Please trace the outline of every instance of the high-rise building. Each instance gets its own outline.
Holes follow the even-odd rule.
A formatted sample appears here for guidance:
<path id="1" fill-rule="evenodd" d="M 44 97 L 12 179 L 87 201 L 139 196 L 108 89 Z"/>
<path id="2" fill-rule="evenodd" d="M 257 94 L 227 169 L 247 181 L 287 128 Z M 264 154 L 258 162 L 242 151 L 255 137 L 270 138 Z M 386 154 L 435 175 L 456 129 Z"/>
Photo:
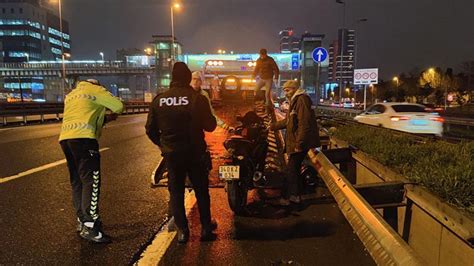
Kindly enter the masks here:
<path id="1" fill-rule="evenodd" d="M 291 53 L 298 52 L 300 49 L 300 39 L 296 37 L 295 37 L 293 28 L 289 27 L 279 32 L 280 42 L 280 52 L 283 53 Z"/>
<path id="2" fill-rule="evenodd" d="M 48 1 L 32 0 L 0 0 L 0 41 L 3 47 L 2 51 L 3 62 L 9 63 L 46 60 L 61 60 L 63 52 L 70 53 L 71 49 L 71 45 L 68 22 L 63 19 L 62 24 L 62 33 L 60 30 L 60 20 L 56 10 L 57 5 L 51 6 Z M 14 98 L 24 98 L 30 100 L 45 100 L 44 95 L 45 81 L 41 78 L 19 78 L 4 80 L 4 90 L 10 90 Z M 21 90 L 23 97 L 18 97 Z M 58 94 L 56 98 L 60 98 Z"/>
<path id="3" fill-rule="evenodd" d="M 63 33 L 60 32 L 60 23 L 59 18 L 51 8 L 52 7 L 41 4 L 39 0 L 10 0 L 6 1 L 0 1 L 0 40 L 3 44 L 4 62 L 21 62 L 41 60 L 60 60 L 62 53 L 62 46 L 65 53 L 70 53 L 70 43 L 69 26 L 68 22 L 63 19 Z"/>
<path id="4" fill-rule="evenodd" d="M 329 58 L 328 81 L 332 83 L 337 83 L 339 84 L 342 78 L 342 86 L 343 88 L 348 85 L 352 85 L 353 80 L 353 76 L 355 64 L 355 31 L 347 29 L 339 29 L 338 34 L 338 39 L 333 42 L 330 46 L 329 51 Z"/>

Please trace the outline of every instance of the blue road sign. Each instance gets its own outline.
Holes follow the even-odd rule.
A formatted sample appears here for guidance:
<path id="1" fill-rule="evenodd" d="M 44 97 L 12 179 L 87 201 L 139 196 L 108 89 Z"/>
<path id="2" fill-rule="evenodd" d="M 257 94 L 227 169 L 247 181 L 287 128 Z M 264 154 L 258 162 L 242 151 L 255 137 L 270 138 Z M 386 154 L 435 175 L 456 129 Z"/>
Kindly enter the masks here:
<path id="1" fill-rule="evenodd" d="M 326 60 L 328 53 L 326 49 L 322 47 L 318 47 L 314 49 L 312 53 L 312 57 L 315 62 L 320 63 Z"/>

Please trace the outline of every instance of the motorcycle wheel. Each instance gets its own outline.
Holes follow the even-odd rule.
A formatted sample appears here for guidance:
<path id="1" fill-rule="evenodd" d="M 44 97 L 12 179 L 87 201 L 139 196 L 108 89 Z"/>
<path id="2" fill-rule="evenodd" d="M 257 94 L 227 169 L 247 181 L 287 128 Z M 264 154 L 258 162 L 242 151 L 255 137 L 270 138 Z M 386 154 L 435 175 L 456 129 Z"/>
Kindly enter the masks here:
<path id="1" fill-rule="evenodd" d="M 236 215 L 242 215 L 244 211 L 247 202 L 247 198 L 248 190 L 246 186 L 246 185 L 239 181 L 231 181 L 227 183 L 227 188 L 228 202 L 231 209 Z"/>

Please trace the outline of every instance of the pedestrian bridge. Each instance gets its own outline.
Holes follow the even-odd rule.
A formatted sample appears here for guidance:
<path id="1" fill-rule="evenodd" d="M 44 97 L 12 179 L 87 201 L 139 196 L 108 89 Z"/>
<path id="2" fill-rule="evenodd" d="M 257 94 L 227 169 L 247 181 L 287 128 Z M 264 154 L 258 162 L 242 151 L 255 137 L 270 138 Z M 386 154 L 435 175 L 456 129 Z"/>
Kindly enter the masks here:
<path id="1" fill-rule="evenodd" d="M 97 76 L 120 75 L 135 75 L 154 74 L 154 67 L 146 66 L 141 66 L 131 65 L 121 61 L 64 61 L 65 72 L 67 77 L 84 76 Z M 39 62 L 17 63 L 0 63 L 0 75 L 4 78 L 33 77 L 62 77 L 63 65 L 61 61 L 37 61 Z"/>

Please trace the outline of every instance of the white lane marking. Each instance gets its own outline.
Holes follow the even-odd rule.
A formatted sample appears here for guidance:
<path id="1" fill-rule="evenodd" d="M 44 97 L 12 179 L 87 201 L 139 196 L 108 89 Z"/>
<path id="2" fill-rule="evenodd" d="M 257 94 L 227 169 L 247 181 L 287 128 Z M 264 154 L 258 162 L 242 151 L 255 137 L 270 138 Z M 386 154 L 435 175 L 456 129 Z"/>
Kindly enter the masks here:
<path id="1" fill-rule="evenodd" d="M 64 164 L 66 163 L 66 159 L 63 159 L 58 161 L 51 163 L 35 168 L 28 170 L 12 176 L 1 178 L 0 179 L 0 184 L 2 184 L 19 178 L 36 173 L 50 168 L 55 167 L 59 165 Z M 106 147 L 99 150 L 99 152 L 101 152 L 109 150 L 111 148 Z"/>
<path id="2" fill-rule="evenodd" d="M 163 226 L 161 231 L 157 233 L 153 241 L 152 242 L 141 255 L 141 258 L 133 265 L 142 266 L 155 265 L 159 265 L 161 261 L 165 256 L 166 252 L 177 236 L 177 231 L 169 231 L 167 227 L 170 227 L 169 221 L 165 226 Z M 194 195 L 194 191 L 185 194 L 185 202 L 186 216 L 188 216 L 190 212 L 196 203 L 196 199 Z"/>

